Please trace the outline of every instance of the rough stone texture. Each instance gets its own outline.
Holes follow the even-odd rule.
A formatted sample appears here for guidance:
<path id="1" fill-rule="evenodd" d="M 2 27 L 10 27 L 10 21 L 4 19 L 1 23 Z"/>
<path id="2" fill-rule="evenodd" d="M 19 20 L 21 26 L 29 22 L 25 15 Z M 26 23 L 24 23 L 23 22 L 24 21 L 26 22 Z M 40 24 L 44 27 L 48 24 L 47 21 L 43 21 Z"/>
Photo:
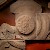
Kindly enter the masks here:
<path id="1" fill-rule="evenodd" d="M 35 15 L 35 18 L 33 20 L 35 19 L 35 21 L 33 21 L 35 23 L 35 26 L 33 25 L 34 26 L 34 30 L 32 32 L 30 32 L 30 34 L 28 35 L 28 34 L 26 35 L 23 33 L 23 34 L 20 33 L 19 34 L 24 40 L 35 40 L 36 39 L 36 40 L 45 40 L 47 35 L 48 35 L 48 32 L 49 32 L 50 22 L 49 21 L 50 21 L 49 16 L 48 14 L 45 14 L 45 13 L 38 13 Z M 27 20 L 23 21 L 24 23 Z M 22 29 L 20 25 L 20 29 Z M 19 17 L 16 20 L 18 20 Z M 16 27 L 16 28 L 18 28 Z M 34 17 L 34 16 L 33 16 Z M 29 18 L 28 18 L 29 19 Z M 26 24 L 26 23 L 25 23 Z M 31 27 L 32 27 L 32 26 Z M 20 32 L 20 31 L 19 31 Z M 24 35 L 23 34 L 24 34 Z"/>
<path id="2" fill-rule="evenodd" d="M 13 45 L 13 46 L 24 50 L 26 45 L 25 46 L 25 41 L 23 40 L 18 40 L 14 41 L 9 41 L 9 44 Z"/>
<path id="3" fill-rule="evenodd" d="M 19 17 L 16 21 L 16 26 L 19 31 L 24 34 L 28 34 L 32 31 L 33 31 L 35 25 L 33 16 L 29 15 L 23 15 Z"/>
<path id="4" fill-rule="evenodd" d="M 21 41 L 20 40 L 19 41 L 18 40 L 0 40 L 0 50 L 21 50 L 23 48 L 23 50 L 25 50 L 24 46 L 25 47 L 24 43 L 23 46 L 21 45 L 22 44 L 21 42 L 22 40 Z M 20 46 L 17 46 L 18 43 Z M 14 42 L 15 42 L 15 45 Z M 25 42 L 22 42 L 25 43 Z M 11 43 L 11 42 L 13 42 Z M 18 47 L 20 47 L 18 48 Z M 18 41 L 18 42 L 17 41 Z M 9 43 L 10 42 L 10 43 Z M 10 45 L 11 44 L 11 45 Z"/>
<path id="5" fill-rule="evenodd" d="M 49 30 L 49 25 L 50 27 L 49 22 L 49 18 L 47 14 L 43 13 L 39 14 L 39 15 L 41 18 L 41 29 L 39 33 L 38 35 L 37 33 L 37 38 L 35 39 L 40 40 L 45 40 L 45 39 L 48 34 Z"/>
<path id="6" fill-rule="evenodd" d="M 16 36 L 16 38 L 23 39 L 23 40 L 46 40 L 46 37 L 47 37 L 48 33 L 50 31 L 50 15 L 46 13 L 37 13 L 36 15 L 31 18 L 31 16 L 29 14 L 30 18 L 29 18 L 27 20 L 26 19 L 24 20 L 24 18 L 22 18 L 22 23 L 20 23 L 21 22 L 20 20 L 21 20 L 21 18 L 19 17 L 16 20 L 20 19 L 20 20 L 19 20 L 20 22 L 19 23 L 22 25 L 20 27 L 18 30 L 17 23 L 16 23 L 16 26 L 11 26 L 9 24 L 6 24 L 5 23 L 0 26 L 0 29 L 1 31 L 0 31 L 0 39 L 15 39 L 15 36 Z M 29 31 L 27 32 L 27 30 L 25 31 L 25 28 L 23 28 L 23 25 L 26 25 L 25 27 L 26 27 L 26 29 L 28 29 Z M 25 31 L 25 33 L 19 31 L 20 28 L 22 31 Z M 33 25 L 32 26 L 30 26 L 31 22 L 33 22 Z M 28 23 L 28 20 L 30 20 L 29 22 L 30 22 L 30 23 Z M 26 22 L 25 24 L 23 24 L 24 22 Z M 29 27 L 27 27 L 27 23 Z M 31 21 L 30 19 L 32 19 Z M 22 29 L 24 29 L 24 30 L 22 30 Z M 30 29 L 30 28 L 32 28 Z M 28 15 L 28 14 L 27 14 Z M 28 16 L 27 16 L 28 17 Z M 30 27 L 30 28 L 29 27 Z M 32 30 L 31 29 L 32 29 Z M 30 31 L 31 30 L 31 31 Z M 19 37 L 18 37 L 19 36 Z"/>
<path id="7" fill-rule="evenodd" d="M 26 0 L 28 1 L 17 1 L 10 6 L 10 10 L 12 13 L 19 14 L 23 12 L 30 12 L 31 11 L 33 13 L 41 13 L 42 11 L 42 9 L 40 5 L 34 1 L 30 1 Z"/>
<path id="8" fill-rule="evenodd" d="M 3 23 L 0 27 L 0 39 L 15 39 L 15 37 L 18 33 L 18 32 L 15 26 L 10 26 L 9 24 L 5 23 Z"/>

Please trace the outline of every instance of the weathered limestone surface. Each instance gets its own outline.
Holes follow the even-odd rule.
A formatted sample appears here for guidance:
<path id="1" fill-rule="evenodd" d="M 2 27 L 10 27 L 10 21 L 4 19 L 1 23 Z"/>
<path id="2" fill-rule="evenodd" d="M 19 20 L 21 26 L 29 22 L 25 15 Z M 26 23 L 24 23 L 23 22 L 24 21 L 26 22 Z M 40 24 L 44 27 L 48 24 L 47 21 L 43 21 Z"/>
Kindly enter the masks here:
<path id="1" fill-rule="evenodd" d="M 25 42 L 22 41 L 24 40 L 0 40 L 0 50 L 23 50 L 21 49 L 25 50 Z"/>

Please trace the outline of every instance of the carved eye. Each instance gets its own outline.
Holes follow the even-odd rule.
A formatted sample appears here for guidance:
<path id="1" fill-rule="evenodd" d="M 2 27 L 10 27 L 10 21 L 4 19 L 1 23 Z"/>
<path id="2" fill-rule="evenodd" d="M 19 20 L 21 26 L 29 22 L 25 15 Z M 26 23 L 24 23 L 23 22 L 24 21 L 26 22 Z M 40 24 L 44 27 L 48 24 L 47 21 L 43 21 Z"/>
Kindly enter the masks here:
<path id="1" fill-rule="evenodd" d="M 9 32 L 8 29 L 7 32 Z"/>
<path id="2" fill-rule="evenodd" d="M 6 32 L 11 32 L 8 30 L 6 30 Z"/>
<path id="3" fill-rule="evenodd" d="M 3 33 L 3 32 L 2 31 L 2 33 Z"/>
<path id="4" fill-rule="evenodd" d="M 3 34 L 4 36 L 4 32 L 0 32 Z"/>
<path id="5" fill-rule="evenodd" d="M 9 32 L 7 29 L 6 32 Z"/>

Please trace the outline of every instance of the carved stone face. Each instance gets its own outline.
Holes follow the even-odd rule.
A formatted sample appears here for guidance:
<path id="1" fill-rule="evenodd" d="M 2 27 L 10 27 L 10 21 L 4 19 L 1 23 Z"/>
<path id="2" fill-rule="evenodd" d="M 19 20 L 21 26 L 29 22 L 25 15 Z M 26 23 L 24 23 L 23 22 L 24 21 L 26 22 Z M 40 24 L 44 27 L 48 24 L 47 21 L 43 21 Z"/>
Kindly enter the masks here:
<path id="1" fill-rule="evenodd" d="M 13 27 L 8 24 L 4 23 L 0 26 L 0 32 L 1 36 L 0 34 L 0 39 L 15 39 L 15 34 L 16 32 L 14 26 L 12 30 L 12 28 Z"/>

